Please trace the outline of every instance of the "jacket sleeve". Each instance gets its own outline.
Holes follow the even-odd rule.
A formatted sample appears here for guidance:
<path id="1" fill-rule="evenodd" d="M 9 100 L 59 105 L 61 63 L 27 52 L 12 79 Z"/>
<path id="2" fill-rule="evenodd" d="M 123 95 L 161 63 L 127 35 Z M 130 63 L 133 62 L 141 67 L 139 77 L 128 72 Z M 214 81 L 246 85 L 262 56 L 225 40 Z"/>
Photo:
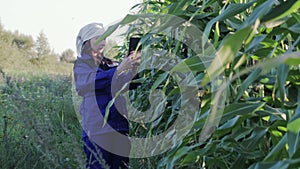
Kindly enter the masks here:
<path id="1" fill-rule="evenodd" d="M 74 69 L 74 73 L 75 83 L 76 89 L 79 95 L 83 95 L 88 92 L 95 92 L 95 90 L 99 89 L 103 89 L 110 85 L 114 74 L 116 70 L 116 68 L 112 68 L 108 70 L 104 70 L 96 68 L 92 68 L 85 64 L 75 64 Z"/>

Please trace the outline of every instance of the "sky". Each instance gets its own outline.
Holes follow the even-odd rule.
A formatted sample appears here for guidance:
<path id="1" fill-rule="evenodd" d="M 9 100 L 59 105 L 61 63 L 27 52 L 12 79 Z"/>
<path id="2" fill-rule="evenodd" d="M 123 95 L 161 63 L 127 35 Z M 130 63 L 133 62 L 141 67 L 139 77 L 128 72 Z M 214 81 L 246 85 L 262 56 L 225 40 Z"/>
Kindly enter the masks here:
<path id="1" fill-rule="evenodd" d="M 30 35 L 35 39 L 42 30 L 45 33 L 51 48 L 54 52 L 59 54 L 67 49 L 71 49 L 76 53 L 75 40 L 80 28 L 91 22 L 100 22 L 107 26 L 125 17 L 129 13 L 133 12 L 129 10 L 135 5 L 142 1 L 140 0 L 80 0 L 82 1 L 76 0 L 0 0 L 0 21 L 6 30 L 13 31 L 18 31 L 18 32 L 26 35 Z"/>

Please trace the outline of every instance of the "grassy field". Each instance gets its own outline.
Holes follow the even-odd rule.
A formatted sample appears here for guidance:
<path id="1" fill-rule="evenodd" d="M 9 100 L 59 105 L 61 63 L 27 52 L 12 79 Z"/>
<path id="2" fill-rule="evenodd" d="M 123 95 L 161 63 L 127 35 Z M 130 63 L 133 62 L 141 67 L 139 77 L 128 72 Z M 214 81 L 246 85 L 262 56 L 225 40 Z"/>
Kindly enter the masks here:
<path id="1" fill-rule="evenodd" d="M 72 98 L 72 85 L 70 75 L 44 74 L 45 73 L 27 74 L 1 75 L 0 110 L 0 123 L 1 127 L 0 136 L 0 168 L 6 169 L 17 168 L 35 168 L 39 169 L 44 168 L 84 168 L 84 157 L 81 140 L 81 127 L 74 108 Z"/>
<path id="2" fill-rule="evenodd" d="M 81 132 L 80 117 L 78 113 L 78 109 L 80 102 L 80 98 L 75 95 L 72 89 L 72 68 L 70 64 L 57 65 L 58 69 L 50 73 L 46 71 L 29 71 L 17 72 L 11 69 L 6 69 L 0 75 L 0 163 L 0 169 L 12 169 L 16 168 L 29 169 L 40 169 L 47 168 L 51 169 L 55 168 L 62 169 L 80 169 L 85 168 L 85 156 L 81 139 Z M 139 168 L 142 166 L 149 168 L 149 159 L 131 159 L 129 164 L 132 169 Z"/>

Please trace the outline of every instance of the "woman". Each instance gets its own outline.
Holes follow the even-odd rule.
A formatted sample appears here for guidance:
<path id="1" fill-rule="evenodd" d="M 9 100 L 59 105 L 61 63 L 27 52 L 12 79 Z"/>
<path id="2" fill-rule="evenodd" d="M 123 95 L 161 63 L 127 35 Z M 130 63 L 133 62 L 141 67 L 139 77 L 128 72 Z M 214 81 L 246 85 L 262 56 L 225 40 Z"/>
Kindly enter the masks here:
<path id="1" fill-rule="evenodd" d="M 115 92 L 119 91 L 132 77 L 135 66 L 139 63 L 140 57 L 133 57 L 133 54 L 123 59 L 123 61 L 119 64 L 107 58 L 102 54 L 106 43 L 104 39 L 102 42 L 97 43 L 97 39 L 106 31 L 101 23 L 90 23 L 80 30 L 76 40 L 77 52 L 78 56 L 74 66 L 74 73 L 76 89 L 78 93 L 82 98 L 82 102 L 80 108 L 80 112 L 82 116 L 82 137 L 84 144 L 84 150 L 86 154 L 86 168 L 96 169 L 108 167 L 109 168 L 127 168 L 129 159 L 130 145 L 129 139 L 127 138 L 128 130 L 128 124 L 125 104 L 119 104 L 123 102 L 122 97 L 117 97 L 114 101 L 119 103 L 118 106 L 112 105 L 109 110 L 109 115 L 105 124 L 104 120 L 106 108 L 112 99 Z"/>

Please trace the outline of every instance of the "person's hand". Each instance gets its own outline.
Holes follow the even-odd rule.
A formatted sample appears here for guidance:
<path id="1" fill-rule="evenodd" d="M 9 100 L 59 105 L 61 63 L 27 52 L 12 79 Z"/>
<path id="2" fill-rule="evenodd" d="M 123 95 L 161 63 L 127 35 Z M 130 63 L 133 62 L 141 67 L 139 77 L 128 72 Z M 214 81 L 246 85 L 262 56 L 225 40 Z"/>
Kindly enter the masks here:
<path id="1" fill-rule="evenodd" d="M 135 71 L 136 71 L 137 66 L 139 65 L 141 56 L 141 52 L 133 52 L 128 55 L 128 56 L 124 58 L 120 65 L 119 65 L 117 69 L 118 75 L 119 75 L 128 70 Z"/>

